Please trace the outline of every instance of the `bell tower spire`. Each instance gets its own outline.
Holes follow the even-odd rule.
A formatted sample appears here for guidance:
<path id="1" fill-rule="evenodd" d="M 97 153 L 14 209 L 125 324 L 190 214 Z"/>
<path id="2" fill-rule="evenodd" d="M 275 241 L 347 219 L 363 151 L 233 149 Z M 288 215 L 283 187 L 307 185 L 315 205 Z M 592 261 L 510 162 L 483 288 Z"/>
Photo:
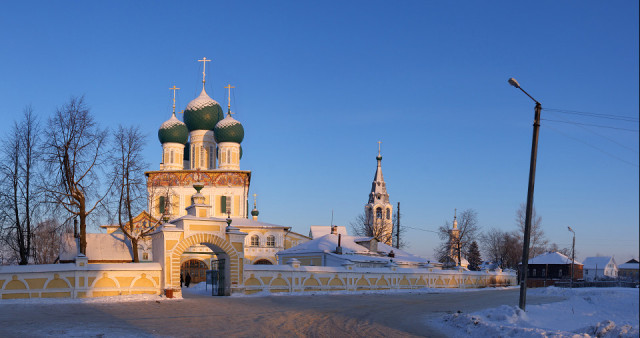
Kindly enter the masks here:
<path id="1" fill-rule="evenodd" d="M 365 206 L 365 219 L 368 229 L 372 229 L 372 233 L 367 235 L 375 238 L 380 242 L 390 245 L 392 244 L 392 229 L 393 225 L 392 220 L 393 207 L 390 202 L 382 172 L 381 165 L 382 156 L 381 155 L 381 141 L 378 141 L 378 154 L 376 157 L 377 165 L 368 202 Z"/>

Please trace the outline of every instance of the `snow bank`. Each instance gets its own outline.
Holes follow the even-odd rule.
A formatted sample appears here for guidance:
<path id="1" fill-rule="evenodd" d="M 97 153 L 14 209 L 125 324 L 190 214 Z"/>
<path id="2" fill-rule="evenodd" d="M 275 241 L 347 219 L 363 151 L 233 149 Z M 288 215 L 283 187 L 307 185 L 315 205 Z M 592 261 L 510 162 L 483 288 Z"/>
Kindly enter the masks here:
<path id="1" fill-rule="evenodd" d="M 459 313 L 444 316 L 439 321 L 431 321 L 430 324 L 440 328 L 444 332 L 453 337 L 484 337 L 491 336 L 542 337 L 552 336 L 557 337 L 639 337 L 639 294 L 638 289 L 625 288 L 598 288 L 568 289 L 549 287 L 528 290 L 528 295 L 552 296 L 566 297 L 567 301 L 538 305 L 528 305 L 526 313 L 516 307 L 506 305 L 469 314 Z"/>
<path id="2" fill-rule="evenodd" d="M 45 305 L 50 304 L 87 304 L 110 303 L 138 302 L 143 301 L 157 301 L 155 302 L 180 299 L 182 298 L 175 298 L 169 299 L 164 296 L 145 294 L 139 294 L 137 295 L 109 296 L 107 297 L 80 298 L 76 299 L 68 298 L 42 298 L 20 299 L 6 299 L 0 300 L 0 307 L 2 306 L 20 304 L 41 304 Z"/>

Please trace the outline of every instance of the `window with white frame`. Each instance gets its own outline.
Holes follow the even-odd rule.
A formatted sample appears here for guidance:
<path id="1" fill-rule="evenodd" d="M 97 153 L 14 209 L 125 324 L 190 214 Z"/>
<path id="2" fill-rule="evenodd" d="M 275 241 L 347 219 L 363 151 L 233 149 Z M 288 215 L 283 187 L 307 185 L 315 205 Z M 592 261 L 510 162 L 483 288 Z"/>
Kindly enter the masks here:
<path id="1" fill-rule="evenodd" d="M 275 247 L 275 236 L 273 235 L 268 235 L 266 241 L 266 246 L 269 247 Z"/>
<path id="2" fill-rule="evenodd" d="M 252 235 L 250 239 L 250 245 L 253 247 L 258 247 L 259 245 L 259 237 L 256 235 Z"/>

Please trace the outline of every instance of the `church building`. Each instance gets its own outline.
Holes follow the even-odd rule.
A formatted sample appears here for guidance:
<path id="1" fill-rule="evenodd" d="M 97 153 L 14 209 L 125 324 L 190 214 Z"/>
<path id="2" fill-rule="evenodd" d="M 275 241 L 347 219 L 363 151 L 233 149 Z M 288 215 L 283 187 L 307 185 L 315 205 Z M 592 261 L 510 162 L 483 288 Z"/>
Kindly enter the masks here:
<path id="1" fill-rule="evenodd" d="M 382 157 L 380 151 L 380 142 L 378 142 L 377 166 L 372 184 L 371 193 L 370 191 L 368 202 L 365 206 L 365 220 L 366 228 L 371 230 L 371 236 L 376 238 L 378 241 L 388 245 L 392 245 L 393 216 L 392 218 L 393 208 L 389 200 L 389 195 L 387 192 L 386 185 L 382 173 L 381 165 Z"/>
<path id="2" fill-rule="evenodd" d="M 198 211 L 197 217 L 223 222 L 228 218 L 232 219 L 233 226 L 248 234 L 245 238 L 244 261 L 249 264 L 277 264 L 275 253 L 307 241 L 309 237 L 291 231 L 291 227 L 271 224 L 258 221 L 259 212 L 257 208 L 254 193 L 253 210 L 249 209 L 249 198 L 251 171 L 241 169 L 241 160 L 243 156 L 242 142 L 245 135 L 243 124 L 232 116 L 231 105 L 231 84 L 225 87 L 228 91 L 228 102 L 226 116 L 218 102 L 210 97 L 205 90 L 206 76 L 205 72 L 207 59 L 202 58 L 203 66 L 202 89 L 200 95 L 188 103 L 184 111 L 184 123 L 176 117 L 175 106 L 175 90 L 180 88 L 174 87 L 174 108 L 171 117 L 161 125 L 158 131 L 158 138 L 162 146 L 162 160 L 159 170 L 146 172 L 148 193 L 148 209 L 151 216 L 156 219 L 165 219 L 172 223 L 187 216 L 189 207 L 194 204 L 193 196 L 197 193 L 193 185 L 202 185 L 198 193 L 204 196 L 203 204 L 207 206 Z M 207 247 L 191 247 L 188 252 L 195 254 L 190 259 L 200 260 Z"/>

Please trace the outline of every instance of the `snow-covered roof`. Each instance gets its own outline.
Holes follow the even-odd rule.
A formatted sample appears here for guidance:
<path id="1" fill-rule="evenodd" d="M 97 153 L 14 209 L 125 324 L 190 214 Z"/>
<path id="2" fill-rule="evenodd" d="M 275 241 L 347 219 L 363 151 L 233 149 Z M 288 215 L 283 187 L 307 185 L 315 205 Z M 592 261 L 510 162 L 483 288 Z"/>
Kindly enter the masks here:
<path id="1" fill-rule="evenodd" d="M 168 120 L 162 123 L 162 124 L 160 127 L 160 129 L 168 129 L 176 125 L 183 125 L 187 126 L 184 123 L 176 118 L 175 114 L 173 114 L 171 118 Z"/>
<path id="2" fill-rule="evenodd" d="M 397 263 L 407 262 L 420 263 L 426 263 L 427 259 L 420 257 L 382 243 L 377 244 L 378 248 L 377 252 L 372 252 L 366 247 L 357 242 L 367 242 L 373 239 L 372 237 L 348 236 L 341 236 L 341 240 L 342 254 L 338 256 L 354 261 L 388 261 L 391 259 Z M 278 255 L 324 253 L 333 254 L 338 246 L 338 235 L 332 234 L 328 234 L 323 236 L 301 244 L 286 250 L 278 252 Z M 394 251 L 394 257 L 389 257 L 390 251 Z"/>
<path id="3" fill-rule="evenodd" d="M 310 228 L 309 237 L 315 239 L 331 233 L 331 226 L 315 226 L 313 224 Z M 347 230 L 345 226 L 336 226 L 337 230 L 337 234 L 341 234 L 342 236 L 346 236 L 348 235 Z"/>
<path id="4" fill-rule="evenodd" d="M 599 257 L 588 257 L 583 261 L 584 269 L 589 269 L 604 268 L 607 264 L 612 263 L 616 264 L 612 257 L 608 256 L 601 256 Z"/>
<path id="5" fill-rule="evenodd" d="M 221 128 L 223 128 L 231 126 L 238 124 L 240 124 L 240 122 L 236 120 L 232 117 L 229 115 L 227 115 L 224 119 L 220 120 L 217 124 L 216 127 Z"/>
<path id="6" fill-rule="evenodd" d="M 558 252 L 550 252 L 543 254 L 529 260 L 528 264 L 571 264 L 571 259 L 568 257 Z M 574 264 L 581 265 L 582 264 L 574 260 Z"/>
<path id="7" fill-rule="evenodd" d="M 89 261 L 132 261 L 132 255 L 129 241 L 125 239 L 125 235 L 121 233 L 100 234 L 92 233 L 86 233 L 87 245 L 87 250 L 86 255 Z M 74 260 L 78 252 L 76 241 L 72 234 L 66 234 L 63 238 L 63 242 L 61 246 L 60 261 L 67 261 Z"/>
<path id="8" fill-rule="evenodd" d="M 232 221 L 231 225 L 234 226 L 245 226 L 266 227 L 284 227 L 286 226 L 280 225 L 278 225 L 259 221 L 247 218 L 233 218 Z"/>
<path id="9" fill-rule="evenodd" d="M 278 252 L 278 254 L 318 253 L 335 251 L 338 244 L 338 235 L 332 234 L 328 234 L 323 236 L 282 251 Z M 353 254 L 360 253 L 364 254 L 371 253 L 368 249 L 361 245 L 355 243 L 352 236 L 342 236 L 341 241 L 341 245 L 344 254 Z"/>
<path id="10" fill-rule="evenodd" d="M 186 108 L 186 110 L 197 110 L 208 106 L 212 106 L 218 104 L 217 102 L 207 95 L 206 90 L 205 92 L 204 87 L 200 95 L 189 103 Z"/>
<path id="11" fill-rule="evenodd" d="M 636 262 L 632 262 L 633 260 L 632 261 L 618 265 L 618 269 L 621 270 L 621 269 L 634 270 L 639 270 L 640 268 L 640 263 Z"/>

